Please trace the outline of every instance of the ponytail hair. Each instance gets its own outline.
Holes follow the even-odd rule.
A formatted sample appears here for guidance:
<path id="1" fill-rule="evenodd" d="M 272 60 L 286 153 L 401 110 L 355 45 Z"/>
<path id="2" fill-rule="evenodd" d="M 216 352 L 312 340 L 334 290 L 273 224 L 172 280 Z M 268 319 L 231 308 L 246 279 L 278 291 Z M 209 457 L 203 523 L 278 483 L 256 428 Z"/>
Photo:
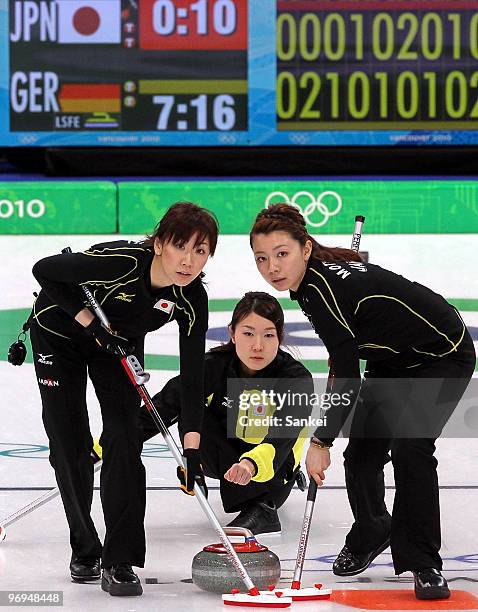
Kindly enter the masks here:
<path id="1" fill-rule="evenodd" d="M 275 231 L 282 231 L 287 233 L 304 247 L 308 239 L 312 244 L 312 256 L 324 262 L 344 261 L 362 261 L 361 256 L 357 252 L 350 249 L 338 247 L 328 247 L 323 245 L 318 242 L 308 233 L 305 220 L 298 208 L 294 206 L 284 203 L 277 203 L 259 212 L 250 233 L 250 245 L 252 249 L 253 236 L 257 234 L 268 234 Z"/>
<path id="2" fill-rule="evenodd" d="M 284 313 L 280 304 L 276 298 L 265 292 L 247 292 L 235 306 L 229 327 L 230 331 L 234 333 L 238 324 L 250 314 L 254 313 L 270 321 L 274 324 L 280 345 L 284 338 Z M 235 346 L 231 338 L 228 343 L 213 348 L 208 352 L 231 352 L 235 351 Z"/>

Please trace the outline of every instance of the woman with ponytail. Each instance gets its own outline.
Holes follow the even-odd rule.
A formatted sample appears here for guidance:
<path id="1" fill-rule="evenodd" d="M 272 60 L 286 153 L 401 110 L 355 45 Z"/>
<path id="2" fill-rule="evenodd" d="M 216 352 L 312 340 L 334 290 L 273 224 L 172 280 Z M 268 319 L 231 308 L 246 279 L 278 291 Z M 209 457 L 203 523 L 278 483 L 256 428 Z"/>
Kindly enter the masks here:
<path id="1" fill-rule="evenodd" d="M 204 401 L 206 405 L 203 420 L 200 450 L 201 460 L 205 475 L 220 480 L 220 493 L 225 512 L 240 512 L 228 526 L 249 528 L 255 535 L 280 534 L 281 528 L 277 510 L 287 499 L 296 479 L 301 476 L 300 463 L 307 429 L 303 427 L 257 426 L 254 417 L 279 415 L 284 424 L 288 415 L 306 419 L 310 412 L 307 404 L 293 409 L 286 405 L 280 407 L 280 413 L 271 405 L 261 405 L 257 411 L 251 403 L 246 409 L 237 406 L 236 395 L 227 384 L 236 378 L 234 388 L 239 390 L 239 397 L 247 398 L 250 392 L 258 390 L 266 379 L 271 379 L 271 387 L 278 391 L 282 381 L 294 381 L 294 389 L 303 389 L 307 394 L 313 391 L 310 372 L 289 354 L 280 348 L 284 334 L 284 313 L 277 299 L 264 292 L 249 292 L 236 304 L 229 327 L 229 343 L 211 349 L 205 356 Z M 168 428 L 179 420 L 181 437 L 181 377 L 170 380 L 153 400 L 165 424 Z M 143 441 L 159 433 L 145 408 L 142 413 Z"/>
<path id="2" fill-rule="evenodd" d="M 280 291 L 289 290 L 291 299 L 296 300 L 327 348 L 335 375 L 333 390 L 342 400 L 327 411 L 327 428 L 317 429 L 307 453 L 306 463 L 309 474 L 321 485 L 330 462 L 330 448 L 355 403 L 356 407 L 349 443 L 344 454 L 347 491 L 355 521 L 333 566 L 335 575 L 346 576 L 359 574 L 369 566 L 373 559 L 390 545 L 396 574 L 412 570 L 415 580 L 415 594 L 418 599 L 437 599 L 451 596 L 446 581 L 441 574 L 439 489 L 436 469 L 435 440 L 465 391 L 475 367 L 475 354 L 472 340 L 457 310 L 442 297 L 424 286 L 375 265 L 362 262 L 360 256 L 352 250 L 326 247 L 320 244 L 307 232 L 306 223 L 299 210 L 287 204 L 276 204 L 258 213 L 250 234 L 250 242 L 259 272 L 268 283 Z M 392 516 L 388 513 L 384 500 L 384 466 L 389 460 L 389 450 L 394 468 L 396 491 Z M 360 358 L 367 361 L 366 376 L 360 389 Z M 430 379 L 440 383 L 431 388 Z"/>

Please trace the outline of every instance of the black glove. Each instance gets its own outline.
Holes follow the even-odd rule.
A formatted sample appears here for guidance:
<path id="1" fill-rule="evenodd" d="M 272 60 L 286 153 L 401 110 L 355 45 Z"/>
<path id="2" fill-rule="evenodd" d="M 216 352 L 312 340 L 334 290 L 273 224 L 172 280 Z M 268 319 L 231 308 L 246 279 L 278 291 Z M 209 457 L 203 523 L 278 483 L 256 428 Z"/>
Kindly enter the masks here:
<path id="1" fill-rule="evenodd" d="M 206 498 L 208 497 L 208 491 L 200 461 L 200 453 L 199 449 L 191 448 L 183 450 L 183 456 L 185 465 L 185 469 L 179 466 L 177 469 L 177 475 L 180 482 L 180 487 L 182 491 L 188 495 L 194 495 L 194 483 L 198 484 L 202 490 Z"/>
<path id="2" fill-rule="evenodd" d="M 85 328 L 85 332 L 94 338 L 101 349 L 113 354 L 119 355 L 121 354 L 119 349 L 122 348 L 128 355 L 132 350 L 132 346 L 128 340 L 103 326 L 99 318 L 95 317 L 91 323 Z"/>

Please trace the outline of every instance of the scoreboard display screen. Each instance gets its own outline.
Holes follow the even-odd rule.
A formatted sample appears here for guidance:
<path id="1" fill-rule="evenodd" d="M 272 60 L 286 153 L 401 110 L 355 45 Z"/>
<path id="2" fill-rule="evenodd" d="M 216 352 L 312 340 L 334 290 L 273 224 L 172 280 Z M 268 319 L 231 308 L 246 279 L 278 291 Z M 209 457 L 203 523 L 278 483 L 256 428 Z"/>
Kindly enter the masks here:
<path id="1" fill-rule="evenodd" d="M 478 143 L 478 0 L 10 0 L 0 6 L 0 146 L 144 146 L 457 145 Z"/>
<path id="2" fill-rule="evenodd" d="M 402 129 L 477 129 L 478 122 L 478 4 L 447 1 L 408 2 L 366 1 L 355 0 L 344 2 L 280 2 L 277 20 L 277 124 L 279 130 Z"/>

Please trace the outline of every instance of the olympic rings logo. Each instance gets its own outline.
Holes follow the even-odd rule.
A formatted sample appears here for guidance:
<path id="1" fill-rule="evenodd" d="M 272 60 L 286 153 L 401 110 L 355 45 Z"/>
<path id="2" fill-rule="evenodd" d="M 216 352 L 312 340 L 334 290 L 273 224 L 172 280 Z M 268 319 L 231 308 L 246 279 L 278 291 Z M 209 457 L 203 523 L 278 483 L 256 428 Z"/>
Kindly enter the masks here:
<path id="1" fill-rule="evenodd" d="M 38 139 L 38 137 L 34 135 L 24 135 L 20 137 L 20 142 L 23 144 L 31 144 L 35 143 Z"/>
<path id="2" fill-rule="evenodd" d="M 237 139 L 234 135 L 230 134 L 222 134 L 218 137 L 218 141 L 225 144 L 235 144 L 237 140 Z"/>
<path id="3" fill-rule="evenodd" d="M 302 191 L 298 192 L 291 198 L 283 192 L 275 191 L 268 195 L 265 202 L 265 209 L 275 203 L 282 202 L 291 205 L 300 211 L 306 221 L 306 223 L 312 227 L 317 228 L 324 226 L 329 221 L 330 217 L 337 215 L 340 211 L 342 207 L 342 199 L 340 195 L 333 191 L 325 191 L 316 197 L 308 191 Z M 317 219 L 317 214 L 313 217 L 314 213 L 318 213 L 321 218 Z"/>
<path id="4" fill-rule="evenodd" d="M 289 138 L 291 142 L 297 145 L 303 145 L 309 142 L 310 139 L 308 135 L 302 134 L 290 134 Z"/>

